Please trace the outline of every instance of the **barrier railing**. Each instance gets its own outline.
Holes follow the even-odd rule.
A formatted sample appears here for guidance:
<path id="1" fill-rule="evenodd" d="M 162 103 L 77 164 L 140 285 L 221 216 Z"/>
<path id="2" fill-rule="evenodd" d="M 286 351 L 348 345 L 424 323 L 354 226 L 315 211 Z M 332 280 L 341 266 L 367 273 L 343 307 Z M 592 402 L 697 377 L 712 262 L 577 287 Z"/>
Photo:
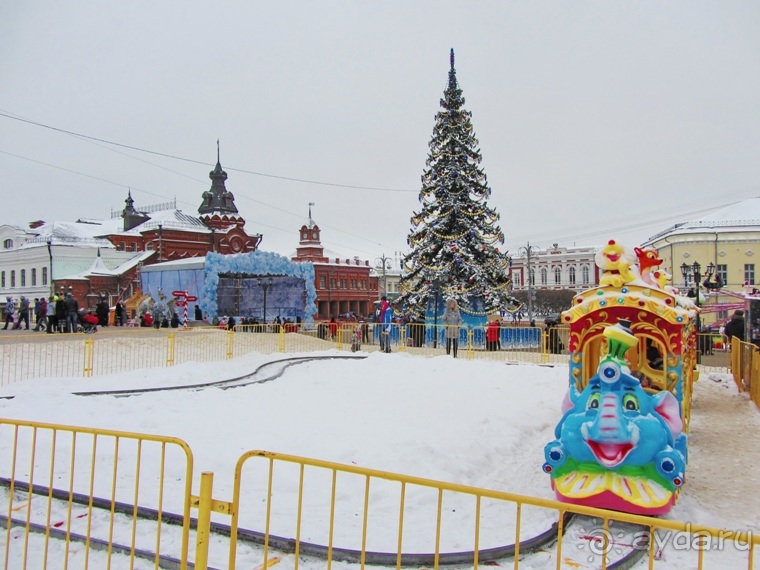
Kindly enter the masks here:
<path id="1" fill-rule="evenodd" d="M 514 568 L 560 568 L 577 565 L 606 568 L 625 551 L 642 553 L 652 569 L 665 549 L 671 568 L 752 568 L 757 556 L 760 537 L 740 530 L 723 530 L 695 524 L 591 508 L 493 490 L 259 450 L 249 451 L 239 458 L 232 473 L 231 500 L 214 497 L 212 472 L 201 474 L 198 496 L 192 495 L 193 453 L 182 440 L 161 436 L 0 419 L 0 550 L 5 568 L 38 567 L 123 567 L 188 568 L 192 558 L 195 568 L 269 568 L 286 556 L 295 569 L 308 558 L 329 568 L 333 562 L 438 568 L 443 565 L 473 566 L 510 563 Z M 196 528 L 194 556 L 190 545 L 192 528 Z M 587 516 L 576 524 L 568 514 Z M 191 519 L 191 508 L 197 508 L 197 519 Z"/>
<path id="2" fill-rule="evenodd" d="M 0 534 L 0 549 L 4 568 L 57 567 L 63 562 L 85 568 L 134 567 L 137 559 L 160 568 L 172 564 L 179 568 L 187 568 L 193 459 L 189 446 L 175 438 L 125 432 L 0 419 Z M 184 519 L 177 524 L 167 525 L 163 516 L 165 512 L 181 513 Z"/>
<path id="3" fill-rule="evenodd" d="M 651 569 L 665 546 L 689 545 L 679 568 L 704 568 L 717 562 L 721 567 L 752 567 L 760 538 L 747 532 L 722 530 L 693 524 L 591 508 L 496 491 L 259 450 L 246 452 L 236 464 L 232 502 L 216 501 L 231 516 L 228 568 L 266 568 L 280 561 L 284 553 L 292 553 L 292 566 L 297 569 L 303 556 L 316 556 L 324 560 L 328 569 L 334 561 L 372 565 L 434 567 L 452 563 L 476 567 L 514 556 L 510 565 L 559 569 L 570 563 L 585 548 L 579 567 L 597 556 L 596 567 L 607 568 L 616 549 L 641 550 Z M 572 513 L 592 518 L 580 523 L 581 532 L 566 532 L 571 525 L 566 515 Z M 254 544 L 239 537 L 252 537 L 251 529 L 259 529 Z M 622 541 L 624 525 L 636 525 Z"/>
<path id="4" fill-rule="evenodd" d="M 381 326 L 377 324 L 341 323 L 332 332 L 327 323 L 312 324 L 260 325 L 236 325 L 233 330 L 216 327 L 193 327 L 188 329 L 116 328 L 103 329 L 95 335 L 73 334 L 6 336 L 0 337 L 0 387 L 29 378 L 82 376 L 87 377 L 146 368 L 172 366 L 188 362 L 219 361 L 254 352 L 265 354 L 280 353 L 297 353 L 330 350 L 371 352 L 380 350 Z M 544 329 L 533 327 L 460 327 L 455 336 L 458 344 L 458 357 L 502 362 L 544 364 L 563 364 L 567 362 L 569 329 L 563 325 Z M 414 323 L 393 323 L 387 335 L 391 350 L 426 356 L 447 354 L 446 327 Z M 727 372 L 731 368 L 730 355 L 724 344 L 714 342 L 714 336 L 706 335 L 699 338 L 703 349 L 700 366 L 702 370 Z"/>
<path id="5" fill-rule="evenodd" d="M 760 409 L 760 353 L 757 346 L 751 343 L 744 342 L 734 337 L 731 342 L 731 372 L 739 390 L 747 393 L 758 408 Z"/>

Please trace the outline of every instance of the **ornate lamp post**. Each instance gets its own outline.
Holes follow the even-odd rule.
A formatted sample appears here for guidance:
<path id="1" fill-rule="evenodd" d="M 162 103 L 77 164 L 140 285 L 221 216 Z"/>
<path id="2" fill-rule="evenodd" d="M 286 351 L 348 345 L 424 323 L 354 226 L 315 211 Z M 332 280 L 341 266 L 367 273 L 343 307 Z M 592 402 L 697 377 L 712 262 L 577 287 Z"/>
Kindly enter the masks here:
<path id="1" fill-rule="evenodd" d="M 437 348 L 438 328 L 437 329 L 438 319 L 438 307 L 440 286 L 440 282 L 437 277 L 428 282 L 433 287 L 434 295 L 434 326 L 433 349 Z"/>
<path id="2" fill-rule="evenodd" d="M 52 242 L 52 238 L 49 238 L 46 243 L 47 243 L 47 247 L 49 256 L 50 269 L 49 273 L 50 285 L 50 295 L 54 297 L 55 289 L 53 279 L 53 265 Z"/>
<path id="3" fill-rule="evenodd" d="M 386 272 L 392 268 L 391 263 L 391 259 L 387 257 L 383 253 L 383 255 L 375 260 L 376 268 L 382 270 L 383 278 L 383 291 L 379 295 L 380 298 L 383 295 L 387 295 L 387 276 Z"/>
<path id="4" fill-rule="evenodd" d="M 697 309 L 699 309 L 700 305 L 701 267 L 699 263 L 696 261 L 690 266 L 684 263 L 680 266 L 685 286 L 689 287 L 692 283 L 694 288 L 689 290 L 688 296 L 692 297 L 692 290 L 694 296 Z M 697 312 L 696 320 L 697 340 L 699 345 L 699 335 L 701 331 L 699 312 Z M 696 352 L 697 365 L 700 361 L 700 353 L 698 345 Z M 714 270 L 714 265 L 708 264 L 708 272 Z"/>
<path id="5" fill-rule="evenodd" d="M 523 255 L 527 257 L 527 280 L 528 302 L 528 315 L 529 323 L 534 320 L 533 313 L 533 276 L 531 264 L 531 260 L 532 254 L 536 252 L 536 249 L 528 242 L 526 246 L 520 247 L 518 251 L 520 255 Z"/>
<path id="6" fill-rule="evenodd" d="M 263 323 L 266 324 L 267 320 L 266 316 L 267 300 L 267 291 L 271 289 L 273 285 L 273 280 L 271 276 L 267 279 L 262 279 L 260 276 L 257 280 L 258 285 L 263 291 Z"/>

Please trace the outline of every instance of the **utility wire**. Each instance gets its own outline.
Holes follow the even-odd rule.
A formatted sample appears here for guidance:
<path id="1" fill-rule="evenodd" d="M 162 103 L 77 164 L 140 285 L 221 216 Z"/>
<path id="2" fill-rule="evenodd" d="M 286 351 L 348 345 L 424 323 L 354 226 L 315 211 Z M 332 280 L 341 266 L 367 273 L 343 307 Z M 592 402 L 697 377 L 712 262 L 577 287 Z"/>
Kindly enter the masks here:
<path id="1" fill-rule="evenodd" d="M 85 139 L 132 150 L 181 161 L 209 166 L 207 162 L 187 158 L 133 146 L 83 134 L 23 118 L 0 111 L 0 116 L 39 127 Z M 342 188 L 390 192 L 411 193 L 417 193 L 419 190 L 400 189 L 364 186 L 345 184 L 333 183 L 290 177 L 276 175 L 231 167 L 225 167 L 226 170 L 270 178 L 302 183 Z"/>

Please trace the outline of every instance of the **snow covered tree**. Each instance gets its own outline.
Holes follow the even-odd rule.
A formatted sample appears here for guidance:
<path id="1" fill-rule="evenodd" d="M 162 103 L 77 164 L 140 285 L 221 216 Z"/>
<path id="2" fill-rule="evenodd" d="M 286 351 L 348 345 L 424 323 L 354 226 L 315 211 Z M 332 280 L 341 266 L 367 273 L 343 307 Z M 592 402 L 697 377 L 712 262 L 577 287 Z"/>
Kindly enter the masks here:
<path id="1" fill-rule="evenodd" d="M 482 159 L 471 121 L 471 113 L 464 108 L 465 100 L 457 81 L 452 48 L 448 84 L 440 103 L 442 109 L 437 113 L 420 194 L 421 210 L 413 213 L 408 241 L 411 251 L 402 261 L 406 273 L 400 283 L 400 297 L 407 311 L 418 316 L 441 313 L 446 299 L 456 299 L 465 319 L 472 321 L 482 320 L 484 316 L 500 309 L 512 310 L 519 303 L 511 297 L 511 282 L 509 276 L 509 257 L 497 249 L 504 241 L 504 235 L 497 223 L 500 215 L 486 203 L 491 192 L 480 164 Z"/>

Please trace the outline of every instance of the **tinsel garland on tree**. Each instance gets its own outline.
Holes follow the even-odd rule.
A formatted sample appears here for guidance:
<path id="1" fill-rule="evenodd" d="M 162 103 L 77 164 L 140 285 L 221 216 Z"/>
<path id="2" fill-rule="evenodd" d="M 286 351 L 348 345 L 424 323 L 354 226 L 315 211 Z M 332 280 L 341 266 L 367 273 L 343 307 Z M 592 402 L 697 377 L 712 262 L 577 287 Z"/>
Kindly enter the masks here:
<path id="1" fill-rule="evenodd" d="M 511 295 L 512 288 L 509 276 L 510 258 L 496 246 L 504 243 L 504 235 L 497 223 L 500 215 L 486 203 L 491 192 L 480 164 L 482 159 L 471 121 L 472 114 L 464 108 L 465 100 L 457 81 L 452 48 L 448 84 L 440 103 L 442 109 L 436 114 L 434 130 L 429 144 L 430 152 L 421 180 L 422 186 L 419 197 L 422 210 L 413 213 L 408 241 L 411 251 L 402 262 L 405 273 L 400 282 L 400 298 L 406 311 L 419 316 L 427 314 L 434 295 L 440 303 L 448 299 L 455 299 L 464 313 L 484 315 L 499 310 L 515 311 L 520 305 Z"/>

